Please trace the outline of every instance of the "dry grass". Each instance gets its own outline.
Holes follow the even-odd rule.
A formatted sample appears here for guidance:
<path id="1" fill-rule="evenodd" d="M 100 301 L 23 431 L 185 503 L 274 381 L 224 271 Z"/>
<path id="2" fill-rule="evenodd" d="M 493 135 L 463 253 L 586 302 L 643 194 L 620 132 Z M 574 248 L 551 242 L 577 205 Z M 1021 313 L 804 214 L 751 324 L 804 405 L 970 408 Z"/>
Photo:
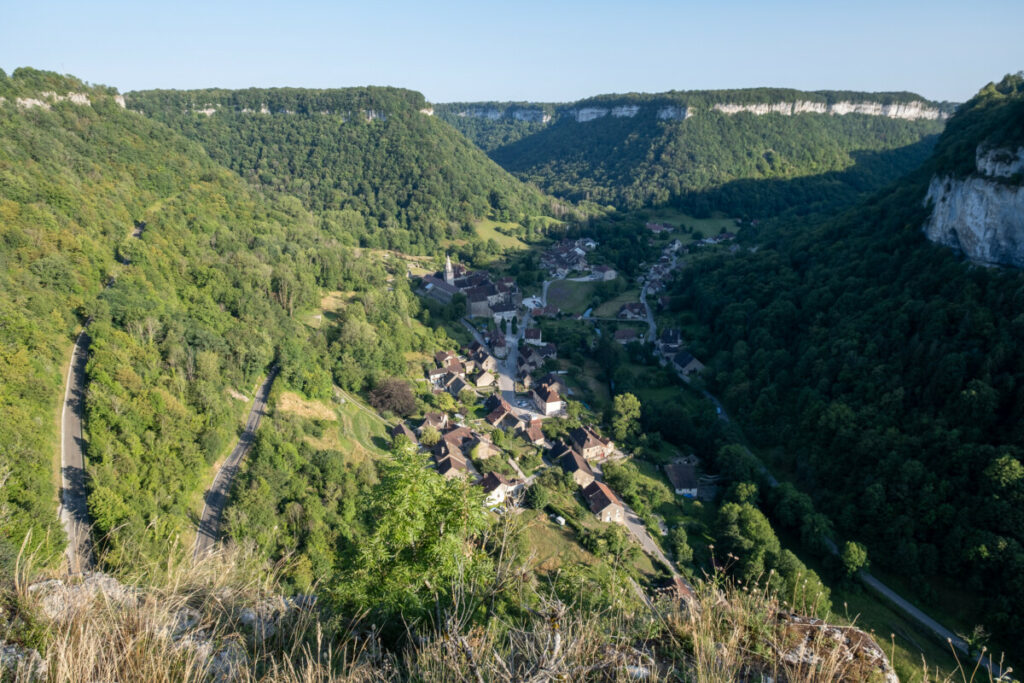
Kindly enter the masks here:
<path id="1" fill-rule="evenodd" d="M 766 680 L 806 683 L 885 680 L 878 663 L 858 654 L 861 648 L 882 652 L 862 631 L 792 620 L 776 597 L 758 589 L 745 590 L 719 575 L 697 584 L 695 596 L 685 602 L 664 594 L 643 607 L 586 611 L 565 603 L 542 589 L 524 600 L 519 614 L 483 613 L 486 600 L 471 585 L 453 585 L 450 606 L 429 623 L 410 627 L 405 646 L 388 651 L 373 624 L 357 620 L 332 631 L 331 615 L 306 601 L 300 604 L 281 599 L 276 576 L 249 550 L 228 546 L 198 563 L 172 560 L 124 578 L 124 590 L 88 595 L 56 615 L 46 606 L 42 591 L 28 589 L 31 566 L 20 566 L 8 589 L 1 592 L 0 640 L 11 640 L 12 624 L 21 624 L 13 640 L 31 635 L 48 665 L 47 681 L 217 681 L 304 683 L 318 681 L 455 681 L 471 683 L 546 683 L 556 681 L 693 681 L 703 683 Z M 497 528 L 497 584 L 520 573 L 520 564 Z M 970 683 L 992 679 L 983 669 L 962 667 L 952 678 L 925 677 L 929 683 Z M 265 629 L 245 616 L 247 608 L 263 615 L 274 629 Z M 19 682 L 31 680 L 24 672 L 7 678 Z M 852 643 L 845 650 L 836 646 L 841 639 Z"/>
<path id="2" fill-rule="evenodd" d="M 329 405 L 320 401 L 312 401 L 304 399 L 295 392 L 281 392 L 276 404 L 276 410 L 297 415 L 306 418 L 329 421 L 337 421 L 337 415 L 334 409 Z"/>

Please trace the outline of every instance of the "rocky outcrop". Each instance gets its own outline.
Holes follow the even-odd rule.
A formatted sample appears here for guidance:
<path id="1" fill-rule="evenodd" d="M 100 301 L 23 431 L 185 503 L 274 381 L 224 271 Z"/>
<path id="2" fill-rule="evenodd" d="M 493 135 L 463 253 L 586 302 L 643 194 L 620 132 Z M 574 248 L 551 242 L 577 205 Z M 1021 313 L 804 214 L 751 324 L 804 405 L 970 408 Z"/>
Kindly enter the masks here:
<path id="1" fill-rule="evenodd" d="M 68 618 L 75 612 L 86 607 L 99 597 L 110 603 L 129 608 L 137 606 L 139 597 L 135 589 L 125 586 L 110 576 L 100 573 L 86 573 L 80 582 L 71 582 L 54 579 L 32 584 L 28 589 L 29 593 L 37 602 L 44 615 L 52 620 L 59 620 Z"/>
<path id="2" fill-rule="evenodd" d="M 1012 182 L 1013 178 L 1024 172 L 1024 148 L 1013 149 L 983 149 L 980 145 L 976 151 L 975 165 L 977 173 L 966 178 L 957 178 L 950 176 L 936 176 L 932 178 L 924 202 L 932 207 L 932 212 L 924 227 L 925 234 L 929 240 L 952 248 L 962 253 L 973 262 L 984 265 L 1003 265 L 1024 268 L 1024 188 L 1019 181 Z"/>
<path id="3" fill-rule="evenodd" d="M 823 666 L 843 672 L 845 680 L 883 680 L 887 683 L 899 683 L 899 679 L 883 649 L 866 633 L 858 628 L 832 625 L 818 619 L 796 615 L 780 615 L 785 629 L 784 646 L 778 649 L 777 656 L 788 665 L 811 671 L 820 670 Z"/>
<path id="4" fill-rule="evenodd" d="M 784 115 L 792 115 L 804 113 L 814 113 L 834 115 L 859 114 L 909 120 L 936 120 L 948 118 L 945 113 L 920 101 L 884 104 L 880 102 L 854 102 L 842 101 L 829 104 L 823 102 L 797 101 L 792 103 L 788 102 L 749 104 L 715 104 L 712 109 L 726 114 L 749 113 L 756 115 L 762 115 L 774 113 Z"/>
<path id="5" fill-rule="evenodd" d="M 590 107 L 587 107 L 576 110 L 569 111 L 570 116 L 580 123 L 591 121 L 608 115 L 609 111 L 609 108 Z"/>
<path id="6" fill-rule="evenodd" d="M 267 597 L 250 604 L 231 604 L 233 596 L 227 595 L 227 601 L 213 600 L 215 608 L 205 613 L 184 603 L 179 598 L 126 585 L 105 573 L 85 573 L 80 580 L 45 580 L 30 585 L 27 590 L 30 601 L 41 616 L 56 624 L 88 624 L 91 612 L 120 615 L 133 622 L 131 628 L 141 629 L 138 635 L 167 645 L 170 651 L 189 653 L 202 663 L 213 681 L 230 681 L 238 679 L 243 671 L 251 668 L 251 661 L 244 643 L 248 643 L 258 650 L 261 645 L 291 627 L 302 610 L 315 608 L 316 601 L 314 596 Z M 0 641 L 0 680 L 5 680 L 5 670 L 20 681 L 44 680 L 49 664 L 36 651 Z M 103 627 L 109 627 L 108 617 L 101 617 Z M 6 616 L 0 611 L 0 628 Z"/>
<path id="7" fill-rule="evenodd" d="M 514 120 L 533 123 L 549 123 L 552 117 L 541 109 L 515 109 L 511 113 Z"/>
<path id="8" fill-rule="evenodd" d="M 457 115 L 462 118 L 481 118 L 496 121 L 506 118 L 510 118 L 516 121 L 532 123 L 549 123 L 552 117 L 541 108 L 522 108 L 518 107 L 503 109 L 490 107 L 488 108 L 471 108 L 460 111 Z"/>
<path id="9" fill-rule="evenodd" d="M 682 106 L 662 106 L 657 113 L 657 118 L 660 120 L 683 120 L 692 116 L 692 112 L 689 108 Z"/>
<path id="10" fill-rule="evenodd" d="M 885 104 L 873 101 L 859 102 L 842 101 L 830 103 L 818 101 L 799 100 L 794 102 L 756 103 L 751 104 L 719 103 L 712 106 L 710 110 L 729 115 L 748 113 L 756 115 L 777 114 L 788 116 L 811 113 L 833 115 L 861 114 L 907 120 L 945 120 L 949 115 L 923 101 Z M 560 109 L 557 116 L 570 119 L 578 123 L 585 123 L 611 116 L 617 118 L 632 118 L 647 111 L 652 111 L 652 107 L 638 104 L 622 104 L 610 106 L 586 106 Z M 457 116 L 464 118 L 478 118 L 496 121 L 506 118 L 522 121 L 549 123 L 553 117 L 540 109 L 524 108 L 472 107 L 458 111 Z M 686 120 L 696 113 L 692 106 L 663 104 L 653 110 L 657 119 L 663 121 Z"/>
<path id="11" fill-rule="evenodd" d="M 0 680 L 29 681 L 46 680 L 48 671 L 48 663 L 43 660 L 38 651 L 0 641 Z"/>
<path id="12" fill-rule="evenodd" d="M 84 93 L 69 92 L 65 95 L 60 95 L 52 91 L 45 91 L 39 93 L 37 97 L 15 98 L 15 103 L 18 107 L 24 109 L 39 108 L 49 110 L 53 104 L 64 101 L 68 101 L 77 105 L 90 106 L 91 102 L 88 95 Z"/>

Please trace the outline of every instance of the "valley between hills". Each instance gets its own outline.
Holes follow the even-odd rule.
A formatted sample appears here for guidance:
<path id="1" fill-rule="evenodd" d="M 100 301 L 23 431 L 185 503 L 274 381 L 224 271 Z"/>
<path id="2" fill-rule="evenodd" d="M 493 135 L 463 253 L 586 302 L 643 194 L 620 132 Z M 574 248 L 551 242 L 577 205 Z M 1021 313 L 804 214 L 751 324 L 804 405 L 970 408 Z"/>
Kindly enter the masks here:
<path id="1" fill-rule="evenodd" d="M 66 653 L 123 651 L 128 662 L 167 662 L 188 681 L 377 676 L 372 680 L 572 680 L 764 678 L 779 680 L 958 680 L 976 669 L 999 679 L 1020 656 L 1024 491 L 1021 329 L 1020 179 L 1024 88 L 1020 74 L 986 86 L 966 104 L 933 103 L 911 93 L 804 92 L 773 89 L 603 96 L 569 104 L 428 103 L 420 93 L 394 88 L 117 91 L 48 72 L 22 69 L 0 76 L 0 375 L 0 563 L 12 582 L 1 585 L 3 664 L 19 679 L 124 678 L 111 656 L 69 657 Z M 87 640 L 102 624 L 117 624 L 107 642 Z M 159 628 L 125 621 L 133 609 Z"/>

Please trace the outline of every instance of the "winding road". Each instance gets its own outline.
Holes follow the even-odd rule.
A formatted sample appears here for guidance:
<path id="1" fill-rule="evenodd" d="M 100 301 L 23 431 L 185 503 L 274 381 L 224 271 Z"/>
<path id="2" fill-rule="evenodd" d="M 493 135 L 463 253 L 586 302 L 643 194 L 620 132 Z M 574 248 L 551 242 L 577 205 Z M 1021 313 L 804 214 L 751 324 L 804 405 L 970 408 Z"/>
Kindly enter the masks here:
<path id="1" fill-rule="evenodd" d="M 211 551 L 219 537 L 221 521 L 224 509 L 228 502 L 231 485 L 241 462 L 251 447 L 258 427 L 265 410 L 267 398 L 278 370 L 275 366 L 269 373 L 257 391 L 245 428 L 233 450 L 217 472 L 213 483 L 204 496 L 205 503 L 198 527 L 194 547 L 194 560 L 198 560 Z"/>
<path id="2" fill-rule="evenodd" d="M 91 524 L 88 515 L 85 473 L 84 441 L 82 428 L 85 406 L 85 371 L 91 339 L 87 333 L 88 321 L 74 344 L 67 376 L 61 418 L 61 502 L 58 514 L 68 538 L 66 553 L 68 573 L 75 577 L 92 569 L 94 562 L 92 542 L 90 535 Z"/>
<path id="3" fill-rule="evenodd" d="M 892 604 L 896 609 L 921 626 L 941 639 L 948 642 L 964 655 L 970 656 L 970 645 L 959 635 L 942 625 L 867 571 L 862 570 L 856 575 L 866 586 Z M 779 486 L 779 482 L 750 450 L 747 446 L 743 445 L 745 452 L 759 463 L 760 469 L 767 483 L 773 488 Z M 718 415 L 721 420 L 728 422 L 729 416 L 719 400 L 704 389 L 702 393 L 718 408 Z M 1003 674 L 997 662 L 986 660 L 981 660 L 981 665 L 997 678 Z M 840 554 L 838 546 L 830 537 L 824 537 L 824 543 L 831 553 L 836 556 Z"/>
<path id="4" fill-rule="evenodd" d="M 865 585 L 888 601 L 912 620 L 942 639 L 947 641 L 963 654 L 969 654 L 969 645 L 964 639 L 951 630 L 943 626 L 879 580 L 867 571 L 860 571 L 857 576 Z M 661 353 L 656 341 L 657 330 L 652 309 L 646 302 L 647 284 L 641 288 L 639 300 L 645 305 L 649 327 L 648 338 L 655 346 L 656 352 L 660 357 Z M 779 481 L 744 443 L 743 450 L 759 463 L 761 473 L 770 487 L 774 488 L 779 486 Z M 715 406 L 719 419 L 726 423 L 730 422 L 730 417 L 719 399 L 705 389 L 700 389 L 701 393 Z M 996 663 L 982 660 L 982 665 L 996 677 L 1000 676 L 1001 670 Z M 831 538 L 825 537 L 825 544 L 833 555 L 839 555 L 839 549 Z M 677 376 L 689 385 L 689 378 L 676 369 Z M 671 269 L 675 269 L 678 257 L 673 253 Z M 663 357 L 663 361 L 671 365 L 671 359 Z"/>

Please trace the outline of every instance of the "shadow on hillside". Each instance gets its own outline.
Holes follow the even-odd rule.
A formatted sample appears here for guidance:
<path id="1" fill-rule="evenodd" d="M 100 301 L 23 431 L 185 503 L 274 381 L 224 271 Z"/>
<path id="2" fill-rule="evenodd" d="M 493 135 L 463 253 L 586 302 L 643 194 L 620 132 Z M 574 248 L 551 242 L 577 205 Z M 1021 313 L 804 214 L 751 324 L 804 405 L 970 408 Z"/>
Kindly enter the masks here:
<path id="1" fill-rule="evenodd" d="M 730 215 L 756 219 L 788 213 L 806 215 L 829 210 L 844 209 L 868 194 L 881 190 L 920 167 L 930 156 L 939 136 L 929 136 L 914 144 L 890 150 L 877 151 L 869 150 L 851 152 L 856 163 L 847 169 L 789 179 L 740 179 L 709 190 L 687 193 L 673 199 L 670 204 L 696 217 L 708 217 L 714 211 L 722 211 Z"/>

